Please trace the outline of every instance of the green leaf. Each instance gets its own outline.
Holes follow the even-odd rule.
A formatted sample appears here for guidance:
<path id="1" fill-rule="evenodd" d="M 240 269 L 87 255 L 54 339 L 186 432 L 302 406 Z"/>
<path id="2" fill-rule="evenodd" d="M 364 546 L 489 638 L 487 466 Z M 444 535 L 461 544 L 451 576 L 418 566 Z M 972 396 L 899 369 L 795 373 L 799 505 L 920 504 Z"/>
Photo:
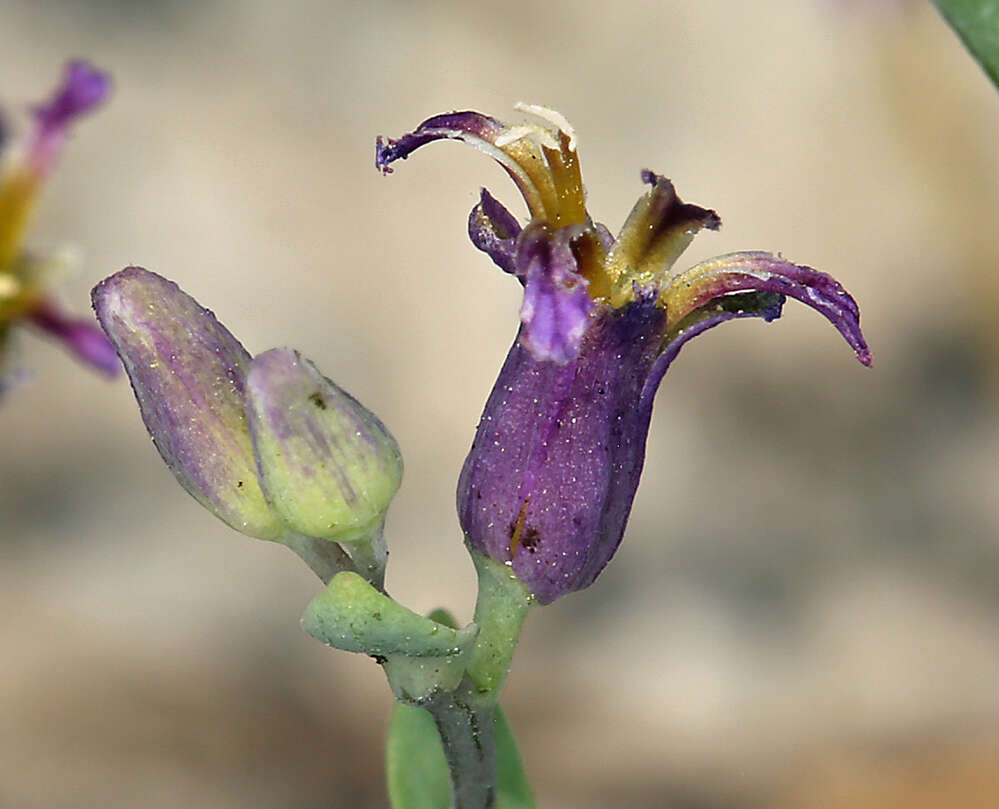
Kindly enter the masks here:
<path id="1" fill-rule="evenodd" d="M 396 702 L 388 733 L 386 752 L 386 764 L 389 796 L 392 809 L 448 809 L 450 802 L 450 782 L 446 760 L 434 720 L 427 710 Z M 536 809 L 514 736 L 501 709 L 497 705 L 494 721 L 498 777 L 498 809 Z"/>
<path id="2" fill-rule="evenodd" d="M 933 0 L 946 20 L 955 30 L 964 44 L 989 76 L 994 84 L 999 88 L 999 4 L 991 0 Z"/>
<path id="3" fill-rule="evenodd" d="M 501 708 L 497 706 L 494 718 L 494 728 L 497 759 L 498 781 L 498 799 L 499 809 L 535 809 L 534 797 L 526 776 L 521 755 L 511 728 Z"/>
<path id="4" fill-rule="evenodd" d="M 386 771 L 391 809 L 447 809 L 450 802 L 450 781 L 444 752 L 433 718 L 427 710 L 396 701 L 389 728 L 386 749 Z"/>

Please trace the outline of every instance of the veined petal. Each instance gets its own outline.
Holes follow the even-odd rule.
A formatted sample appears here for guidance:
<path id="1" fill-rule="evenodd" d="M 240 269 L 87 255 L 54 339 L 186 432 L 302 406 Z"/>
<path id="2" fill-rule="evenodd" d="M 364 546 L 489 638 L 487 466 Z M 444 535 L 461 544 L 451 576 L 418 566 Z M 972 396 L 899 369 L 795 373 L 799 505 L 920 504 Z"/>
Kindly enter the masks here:
<path id="1" fill-rule="evenodd" d="M 642 181 L 653 187 L 638 200 L 625 222 L 616 241 L 607 258 L 605 270 L 612 292 L 612 305 L 619 306 L 629 299 L 635 282 L 643 287 L 662 285 L 675 261 L 690 243 L 698 231 L 705 228 L 717 231 L 722 221 L 714 211 L 680 201 L 670 179 L 646 170 L 642 172 Z"/>
<path id="2" fill-rule="evenodd" d="M 495 264 L 506 272 L 516 275 L 524 282 L 524 274 L 516 267 L 516 238 L 521 233 L 521 228 L 515 217 L 484 188 L 480 192 L 480 201 L 470 212 L 468 223 L 468 233 L 473 244 L 492 258 Z"/>
<path id="3" fill-rule="evenodd" d="M 532 125 L 509 126 L 495 119 L 473 111 L 458 111 L 432 117 L 422 123 L 414 130 L 396 139 L 377 138 L 375 165 L 384 173 L 391 173 L 391 162 L 405 158 L 419 147 L 436 140 L 453 139 L 468 143 L 494 158 L 508 173 L 521 191 L 533 219 L 548 222 L 556 227 L 588 222 L 574 134 L 565 128 L 564 118 L 542 107 L 519 105 L 522 110 L 543 117 L 548 126 Z"/>
<path id="4" fill-rule="evenodd" d="M 258 482 L 257 471 L 244 405 L 245 379 L 251 357 L 231 333 L 210 313 L 172 282 L 139 267 L 130 267 L 102 281 L 93 291 L 93 303 L 102 327 L 114 344 L 130 378 L 144 422 L 160 454 L 177 479 L 194 498 L 239 532 L 263 539 L 279 539 L 287 529 L 268 507 Z"/>
<path id="5" fill-rule="evenodd" d="M 822 314 L 833 324 L 856 353 L 857 359 L 869 367 L 874 360 L 861 331 L 857 303 L 833 277 L 806 266 L 797 265 L 766 252 L 751 251 L 728 254 L 707 260 L 672 278 L 666 288 L 661 291 L 660 299 L 666 306 L 670 339 L 675 336 L 682 321 L 693 311 L 714 300 L 733 292 L 748 290 L 772 292 L 799 300 Z"/>
<path id="6" fill-rule="evenodd" d="M 518 241 L 517 267 L 525 272 L 525 290 L 521 313 L 524 328 L 520 339 L 537 361 L 550 360 L 561 365 L 576 357 L 595 304 L 587 291 L 587 281 L 578 273 L 576 261 L 571 248 L 572 228 L 562 228 L 552 234 L 543 225 L 529 225 Z"/>

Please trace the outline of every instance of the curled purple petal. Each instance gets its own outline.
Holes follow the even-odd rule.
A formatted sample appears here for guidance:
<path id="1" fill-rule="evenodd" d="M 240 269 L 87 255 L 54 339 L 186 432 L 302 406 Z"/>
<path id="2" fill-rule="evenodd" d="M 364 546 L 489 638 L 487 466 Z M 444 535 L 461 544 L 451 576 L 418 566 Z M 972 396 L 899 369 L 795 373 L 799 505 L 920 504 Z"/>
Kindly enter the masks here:
<path id="1" fill-rule="evenodd" d="M 375 166 L 385 174 L 391 173 L 391 163 L 407 158 L 413 151 L 430 142 L 445 139 L 457 140 L 469 144 L 493 158 L 509 175 L 519 188 L 533 217 L 568 225 L 585 220 L 581 184 L 574 190 L 563 187 L 567 178 L 578 173 L 578 163 L 567 138 L 563 154 L 553 134 L 542 128 L 510 127 L 497 120 L 473 111 L 461 111 L 435 116 L 421 123 L 415 130 L 396 139 L 385 139 L 380 136 L 376 139 Z M 545 147 L 530 137 L 523 136 L 529 131 L 551 143 Z M 564 200 L 560 200 L 560 193 L 564 193 Z"/>
<path id="2" fill-rule="evenodd" d="M 564 365 L 577 355 L 595 303 L 587 291 L 588 282 L 578 273 L 576 261 L 571 248 L 572 228 L 563 228 L 551 235 L 545 227 L 534 225 L 524 232 L 518 242 L 517 266 L 524 273 L 525 290 L 520 319 L 524 325 L 521 340 L 538 361 L 548 360 Z"/>
<path id="3" fill-rule="evenodd" d="M 827 318 L 837 329 L 855 352 L 858 360 L 866 366 L 872 365 L 873 357 L 860 328 L 859 309 L 853 297 L 831 276 L 804 265 L 797 265 L 766 252 L 752 251 L 725 255 L 710 259 L 673 278 L 662 294 L 671 322 L 671 328 L 690 312 L 717 298 L 741 290 L 767 291 L 793 298 L 811 307 Z"/>
<path id="4" fill-rule="evenodd" d="M 287 529 L 270 510 L 260 488 L 244 403 L 245 379 L 250 356 L 236 338 L 205 309 L 172 282 L 139 267 L 130 267 L 102 281 L 93 291 L 93 302 L 100 324 L 116 348 L 128 374 L 146 426 L 160 454 L 181 485 L 204 506 L 239 532 L 263 539 L 280 539 Z"/>
<path id="5" fill-rule="evenodd" d="M 515 217 L 484 188 L 481 190 L 480 201 L 470 212 L 468 223 L 468 233 L 473 244 L 492 258 L 495 264 L 506 272 L 516 275 L 523 281 L 523 274 L 519 272 L 516 262 L 516 238 L 521 233 L 521 228 Z"/>
<path id="6" fill-rule="evenodd" d="M 33 309 L 29 314 L 29 319 L 34 325 L 57 339 L 79 359 L 109 377 L 115 377 L 121 372 L 122 367 L 114 347 L 100 329 L 90 320 L 71 316 L 63 312 L 53 302 L 47 301 Z"/>
<path id="7" fill-rule="evenodd" d="M 479 141 L 490 143 L 505 130 L 505 126 L 497 120 L 474 111 L 457 111 L 435 116 L 421 123 L 415 130 L 396 139 L 379 137 L 376 140 L 375 164 L 377 169 L 386 174 L 392 173 L 391 163 L 401 159 L 406 159 L 413 151 L 426 144 L 437 140 L 448 139 Z"/>
<path id="8" fill-rule="evenodd" d="M 111 80 L 108 74 L 81 60 L 74 60 L 67 64 L 60 83 L 50 98 L 32 109 L 36 122 L 36 129 L 30 153 L 32 160 L 39 169 L 47 170 L 52 167 L 64 142 L 71 124 L 79 117 L 93 110 L 105 100 L 110 92 Z"/>

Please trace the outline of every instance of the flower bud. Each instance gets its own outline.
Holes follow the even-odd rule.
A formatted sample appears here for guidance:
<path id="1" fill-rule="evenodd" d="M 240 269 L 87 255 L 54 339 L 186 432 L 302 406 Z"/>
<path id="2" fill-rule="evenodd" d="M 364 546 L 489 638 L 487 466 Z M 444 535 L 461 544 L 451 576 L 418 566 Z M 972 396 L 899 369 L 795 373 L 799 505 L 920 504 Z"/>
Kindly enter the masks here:
<path id="1" fill-rule="evenodd" d="M 120 356 L 131 381 L 144 422 L 160 454 L 181 485 L 204 506 L 237 531 L 262 539 L 280 539 L 287 529 L 269 507 L 260 488 L 243 401 L 246 371 L 252 359 L 245 349 L 216 318 L 172 282 L 142 268 L 130 267 L 101 282 L 93 291 L 93 302 L 99 321 Z"/>
<path id="2" fill-rule="evenodd" d="M 322 376 L 313 364 L 291 349 L 272 349 L 254 358 L 248 370 L 246 393 L 247 412 L 262 487 L 275 512 L 292 530 L 305 535 L 347 543 L 366 542 L 379 533 L 389 505 L 401 482 L 403 463 L 398 444 L 379 419 L 331 381 Z"/>

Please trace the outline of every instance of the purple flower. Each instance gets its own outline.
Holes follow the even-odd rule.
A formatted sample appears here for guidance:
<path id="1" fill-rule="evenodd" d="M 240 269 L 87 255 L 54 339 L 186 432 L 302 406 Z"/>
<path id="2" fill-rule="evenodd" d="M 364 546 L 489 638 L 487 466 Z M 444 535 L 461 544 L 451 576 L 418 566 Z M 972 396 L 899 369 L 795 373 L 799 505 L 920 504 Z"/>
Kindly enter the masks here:
<path id="1" fill-rule="evenodd" d="M 399 139 L 377 140 L 376 165 L 383 171 L 424 144 L 441 139 L 465 140 L 495 158 L 519 186 L 531 218 L 524 227 L 484 189 L 468 220 L 473 243 L 525 286 L 519 331 L 488 400 L 457 488 L 459 518 L 471 549 L 508 564 L 542 604 L 591 584 L 619 546 L 641 473 L 654 395 L 666 370 L 688 339 L 725 321 L 747 317 L 778 319 L 786 296 L 802 301 L 830 319 L 866 366 L 872 359 L 859 327 L 859 311 L 853 298 L 831 276 L 762 252 L 735 253 L 708 260 L 680 273 L 672 265 L 701 228 L 717 229 L 721 221 L 715 212 L 680 201 L 670 180 L 645 170 L 641 179 L 651 187 L 637 202 L 616 238 L 588 216 L 573 132 L 561 115 L 545 108 L 520 106 L 542 121 L 514 127 L 474 112 L 457 112 L 433 117 Z"/>
<path id="2" fill-rule="evenodd" d="M 104 101 L 111 87 L 108 76 L 83 62 L 75 61 L 67 65 L 63 78 L 50 99 L 34 108 L 35 125 L 22 153 L 0 177 L 0 395 L 17 373 L 4 372 L 3 355 L 12 326 L 24 324 L 38 329 L 59 341 L 80 360 L 108 376 L 115 376 L 121 370 L 114 349 L 90 319 L 71 316 L 63 311 L 48 291 L 55 262 L 23 250 L 23 238 L 45 179 L 54 168 L 74 122 Z M 0 149 L 6 148 L 9 140 L 5 129 L 0 135 Z"/>

